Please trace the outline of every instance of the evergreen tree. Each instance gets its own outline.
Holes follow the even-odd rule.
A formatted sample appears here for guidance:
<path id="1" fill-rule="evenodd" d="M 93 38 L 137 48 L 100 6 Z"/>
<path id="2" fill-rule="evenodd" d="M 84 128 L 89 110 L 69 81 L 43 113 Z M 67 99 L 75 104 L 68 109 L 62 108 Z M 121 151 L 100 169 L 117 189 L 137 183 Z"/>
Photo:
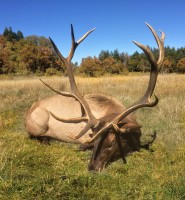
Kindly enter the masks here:
<path id="1" fill-rule="evenodd" d="M 3 36 L 6 36 L 4 37 L 8 36 L 9 32 L 9 29 L 7 27 L 4 29 Z"/>
<path id="2" fill-rule="evenodd" d="M 121 60 L 120 59 L 120 55 L 118 50 L 117 49 L 115 50 L 112 52 L 111 51 L 111 56 L 117 61 Z"/>
<path id="3" fill-rule="evenodd" d="M 18 42 L 19 40 L 24 38 L 23 33 L 21 31 L 17 31 L 17 35 L 16 33 L 17 37 Z"/>
<path id="4" fill-rule="evenodd" d="M 102 61 L 107 58 L 110 57 L 110 52 L 107 50 L 102 50 L 99 55 L 98 58 L 101 62 Z"/>
<path id="5" fill-rule="evenodd" d="M 16 33 L 12 31 L 12 27 L 6 28 L 8 27 L 6 27 L 3 33 L 3 37 L 4 35 L 6 37 L 8 41 L 12 42 L 17 40 L 17 34 Z"/>

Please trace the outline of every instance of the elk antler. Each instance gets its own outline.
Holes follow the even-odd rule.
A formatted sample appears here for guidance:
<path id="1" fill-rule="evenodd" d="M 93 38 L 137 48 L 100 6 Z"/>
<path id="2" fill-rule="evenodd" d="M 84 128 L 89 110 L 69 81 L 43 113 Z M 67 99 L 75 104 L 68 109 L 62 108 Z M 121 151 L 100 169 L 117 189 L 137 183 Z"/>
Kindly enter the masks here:
<path id="1" fill-rule="evenodd" d="M 157 34 L 153 28 L 147 23 L 145 24 L 148 26 L 152 33 L 158 45 L 159 49 L 159 57 L 157 61 L 152 52 L 148 47 L 141 44 L 137 42 L 133 41 L 137 46 L 141 48 L 148 58 L 151 64 L 151 69 L 149 82 L 148 87 L 145 93 L 141 99 L 128 108 L 122 113 L 109 123 L 108 123 L 93 136 L 90 140 L 87 140 L 83 143 L 90 143 L 92 142 L 99 136 L 111 127 L 117 131 L 118 129 L 119 131 L 118 123 L 127 116 L 136 110 L 143 107 L 153 107 L 157 105 L 158 101 L 158 99 L 156 95 L 154 94 L 155 99 L 152 103 L 151 99 L 156 83 L 158 74 L 158 70 L 162 63 L 164 59 L 164 43 L 165 35 L 163 31 L 161 34 L 161 38 L 159 38 Z"/>
<path id="2" fill-rule="evenodd" d="M 99 120 L 96 119 L 93 115 L 86 101 L 80 93 L 78 89 L 74 78 L 73 72 L 72 65 L 71 61 L 74 55 L 75 51 L 77 47 L 89 34 L 95 30 L 95 28 L 89 31 L 85 34 L 76 42 L 75 41 L 74 32 L 72 24 L 71 25 L 71 32 L 72 44 L 68 57 L 66 58 L 62 55 L 55 44 L 51 38 L 49 38 L 54 49 L 56 53 L 62 62 L 64 66 L 66 66 L 67 69 L 72 93 L 63 92 L 56 90 L 41 80 L 45 85 L 55 92 L 63 96 L 73 97 L 77 100 L 78 100 L 85 112 L 85 115 L 81 117 L 67 119 L 59 117 L 50 112 L 51 115 L 56 119 L 63 122 L 68 123 L 78 123 L 83 121 L 87 121 L 87 123 L 85 127 L 82 130 L 74 139 L 77 139 L 83 136 L 89 129 L 94 128 L 99 124 Z"/>

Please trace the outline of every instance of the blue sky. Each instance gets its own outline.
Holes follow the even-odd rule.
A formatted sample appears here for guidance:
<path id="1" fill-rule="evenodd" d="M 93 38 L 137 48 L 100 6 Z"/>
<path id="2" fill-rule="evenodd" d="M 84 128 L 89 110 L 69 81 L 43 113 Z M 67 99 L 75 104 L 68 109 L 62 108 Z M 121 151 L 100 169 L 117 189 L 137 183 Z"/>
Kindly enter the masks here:
<path id="1" fill-rule="evenodd" d="M 153 1 L 147 0 L 64 0 L 0 0 L 0 6 L 1 10 L 0 15 L 0 33 L 3 33 L 5 27 L 12 27 L 13 31 L 21 30 L 25 36 L 34 35 L 49 37 L 50 36 L 55 42 L 63 55 L 67 56 L 71 44 L 70 31 L 70 24 L 72 23 L 74 27 L 76 39 L 77 40 L 87 31 L 95 27 L 96 29 L 77 49 L 73 61 L 77 61 L 80 63 L 81 59 L 88 56 L 98 56 L 101 50 L 113 50 L 117 49 L 121 52 L 126 52 L 131 54 L 137 50 L 139 50 L 132 42 L 133 39 L 144 44 L 147 44 L 152 47 L 156 47 L 156 44 L 149 30 L 145 24 L 145 21 L 152 25 L 156 31 L 163 30 L 166 35 L 165 46 L 170 45 L 168 46 L 177 48 L 185 46 L 185 0 L 157 0 Z"/>

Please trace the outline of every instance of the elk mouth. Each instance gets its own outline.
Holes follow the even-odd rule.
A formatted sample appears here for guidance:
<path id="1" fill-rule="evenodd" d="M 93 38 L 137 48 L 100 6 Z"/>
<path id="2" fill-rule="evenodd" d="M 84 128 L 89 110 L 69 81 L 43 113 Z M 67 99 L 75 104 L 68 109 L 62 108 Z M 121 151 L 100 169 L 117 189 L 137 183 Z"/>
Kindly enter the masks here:
<path id="1" fill-rule="evenodd" d="M 100 172 L 113 162 L 118 160 L 120 157 L 121 159 L 121 157 L 118 152 L 113 154 L 112 155 L 112 156 L 106 158 L 106 159 L 107 160 L 98 158 L 94 159 L 91 159 L 88 165 L 88 170 L 94 172 L 92 171 L 96 172 Z"/>
<path id="2" fill-rule="evenodd" d="M 101 162 L 100 160 L 99 162 L 95 161 L 92 162 L 92 160 L 88 165 L 88 170 L 94 172 L 92 171 L 96 172 L 100 172 L 108 166 L 115 161 L 116 161 L 120 158 L 122 157 L 117 154 L 114 156 L 113 156 L 107 161 Z"/>
<path id="3" fill-rule="evenodd" d="M 88 168 L 89 171 L 96 172 L 101 172 L 105 167 L 105 163 L 103 162 L 99 162 L 97 163 L 89 163 Z"/>

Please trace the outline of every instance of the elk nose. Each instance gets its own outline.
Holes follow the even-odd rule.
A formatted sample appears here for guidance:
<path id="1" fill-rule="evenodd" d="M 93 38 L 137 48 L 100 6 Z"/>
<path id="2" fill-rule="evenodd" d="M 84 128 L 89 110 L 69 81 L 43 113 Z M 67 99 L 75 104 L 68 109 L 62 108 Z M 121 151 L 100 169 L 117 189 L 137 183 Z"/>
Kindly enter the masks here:
<path id="1" fill-rule="evenodd" d="M 94 172 L 101 172 L 103 169 L 103 167 L 96 164 L 94 164 L 90 163 L 88 166 L 88 170 Z"/>

